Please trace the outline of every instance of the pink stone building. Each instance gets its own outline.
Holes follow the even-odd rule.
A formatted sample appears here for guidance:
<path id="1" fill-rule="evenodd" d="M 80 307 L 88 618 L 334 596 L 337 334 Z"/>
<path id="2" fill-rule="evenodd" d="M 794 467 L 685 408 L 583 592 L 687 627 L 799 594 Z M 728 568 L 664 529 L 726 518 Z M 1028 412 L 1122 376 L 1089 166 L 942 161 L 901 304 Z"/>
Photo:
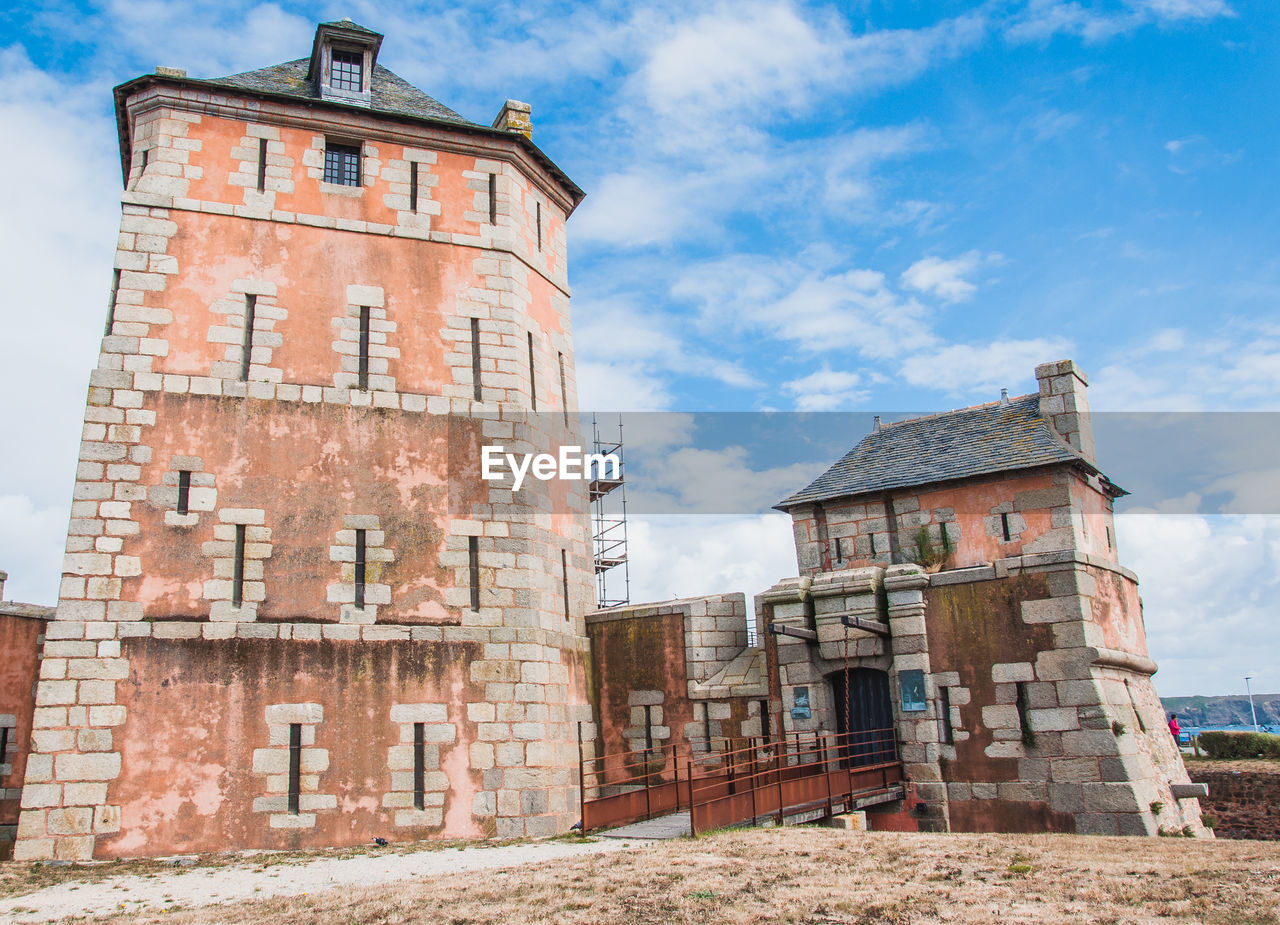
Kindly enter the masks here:
<path id="1" fill-rule="evenodd" d="M 529 480 L 520 491 L 476 477 L 481 442 L 535 450 L 578 441 L 564 222 L 584 195 L 531 140 L 530 107 L 508 100 L 491 126 L 471 123 L 379 64 L 382 36 L 348 21 L 320 24 L 309 57 L 212 81 L 163 68 L 115 88 L 125 190 L 106 331 L 90 382 L 59 603 L 47 633 L 17 835 L 17 858 L 81 859 L 247 847 L 274 848 L 361 843 L 373 838 L 546 835 L 564 831 L 577 819 L 578 723 L 587 723 L 585 612 L 593 605 L 585 488 Z"/>

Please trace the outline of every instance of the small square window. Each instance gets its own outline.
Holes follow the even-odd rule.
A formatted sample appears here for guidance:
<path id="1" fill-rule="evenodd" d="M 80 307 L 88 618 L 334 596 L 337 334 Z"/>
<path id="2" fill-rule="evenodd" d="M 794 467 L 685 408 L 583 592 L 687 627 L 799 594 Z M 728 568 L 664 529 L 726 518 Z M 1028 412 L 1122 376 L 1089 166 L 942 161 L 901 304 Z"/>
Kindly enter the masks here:
<path id="1" fill-rule="evenodd" d="M 357 92 L 363 92 L 363 54 L 359 52 L 346 51 L 336 49 L 332 51 L 330 82 L 332 88 Z"/>
<path id="2" fill-rule="evenodd" d="M 324 180 L 329 183 L 352 186 L 360 186 L 360 169 L 361 151 L 359 146 L 344 145 L 330 143 L 326 145 L 325 158 Z"/>

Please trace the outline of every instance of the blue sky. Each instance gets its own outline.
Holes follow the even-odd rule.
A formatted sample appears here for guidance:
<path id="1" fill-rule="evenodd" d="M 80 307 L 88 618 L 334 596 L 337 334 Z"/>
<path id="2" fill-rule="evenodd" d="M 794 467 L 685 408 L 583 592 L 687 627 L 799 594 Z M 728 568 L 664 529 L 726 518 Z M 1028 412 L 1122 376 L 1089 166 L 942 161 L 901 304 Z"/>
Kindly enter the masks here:
<path id="1" fill-rule="evenodd" d="M 1280 262 L 1276 248 L 1280 11 L 1263 0 L 1118 0 L 1111 2 L 593 3 L 186 3 L 149 1 L 108 4 L 45 3 L 1 12 L 0 115 L 12 141 L 0 154 L 9 187 L 0 255 L 8 287 L 0 365 L 7 449 L 0 455 L 0 566 L 11 573 L 8 598 L 53 600 L 85 389 L 102 322 L 118 211 L 119 173 L 109 87 L 165 63 L 210 78 L 307 55 L 316 20 L 349 17 L 386 34 L 380 62 L 475 121 L 488 122 L 508 96 L 532 102 L 536 140 L 589 194 L 569 226 L 578 369 L 584 408 L 651 411 L 936 410 L 1032 390 L 1034 364 L 1070 355 L 1090 374 L 1095 409 L 1275 411 L 1280 393 Z M 1251 673 L 1262 687 L 1280 689 L 1274 631 L 1280 588 L 1280 520 L 1263 512 L 1208 517 L 1185 505 L 1121 518 L 1121 556 L 1140 574 L 1161 693 L 1233 693 Z M 646 517 L 633 528 L 634 595 L 648 598 L 726 589 L 755 593 L 796 568 L 785 520 L 770 517 Z M 811 458 L 761 473 L 730 453 L 715 461 L 764 491 L 786 492 Z M 665 434 L 644 434 L 658 447 L 685 419 L 668 415 Z M 1277 476 L 1265 452 L 1250 477 Z"/>

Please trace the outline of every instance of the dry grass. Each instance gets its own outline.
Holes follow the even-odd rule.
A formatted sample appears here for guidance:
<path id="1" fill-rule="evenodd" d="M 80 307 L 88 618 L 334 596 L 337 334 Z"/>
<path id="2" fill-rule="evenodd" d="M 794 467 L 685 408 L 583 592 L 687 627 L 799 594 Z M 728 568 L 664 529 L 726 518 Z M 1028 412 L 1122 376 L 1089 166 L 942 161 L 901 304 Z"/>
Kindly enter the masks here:
<path id="1" fill-rule="evenodd" d="M 1239 771 L 1255 773 L 1280 774 L 1280 760 L 1259 758 L 1249 759 L 1217 759 L 1184 755 L 1184 762 L 1189 772 L 1197 770 L 1232 771 Z"/>
<path id="2" fill-rule="evenodd" d="M 161 878 L 188 867 L 260 870 L 281 865 L 302 864 L 319 859 L 344 858 L 372 854 L 400 854 L 465 846 L 511 844 L 518 840 L 482 842 L 447 840 L 407 842 L 384 847 L 368 845 L 293 851 L 246 851 L 177 856 L 172 858 L 143 858 L 70 864 L 49 862 L 0 862 L 0 898 L 23 895 L 63 883 L 93 884 L 109 878 L 128 875 L 146 878 Z"/>
<path id="3" fill-rule="evenodd" d="M 581 923 L 689 923 L 878 923 L 1079 922 L 1110 923 L 1153 921 L 1280 924 L 1280 846 L 1269 843 L 1059 836 L 921 835 L 850 833 L 805 827 L 720 833 L 694 841 L 681 839 L 650 848 L 479 875 L 457 874 L 416 882 L 115 919 L 119 923 L 158 922 L 193 925 L 240 923 L 367 925 L 374 923 Z"/>

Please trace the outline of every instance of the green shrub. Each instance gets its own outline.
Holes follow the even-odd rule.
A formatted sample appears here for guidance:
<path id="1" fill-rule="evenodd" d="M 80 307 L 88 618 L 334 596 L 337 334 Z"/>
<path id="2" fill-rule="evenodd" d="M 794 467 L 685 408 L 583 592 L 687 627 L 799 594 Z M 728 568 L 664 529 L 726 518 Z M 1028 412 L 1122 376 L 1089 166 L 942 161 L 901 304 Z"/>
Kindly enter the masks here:
<path id="1" fill-rule="evenodd" d="M 1224 759 L 1275 758 L 1280 758 L 1280 735 L 1265 733 L 1245 732 L 1207 731 L 1198 735 L 1198 746 L 1209 758 Z"/>

